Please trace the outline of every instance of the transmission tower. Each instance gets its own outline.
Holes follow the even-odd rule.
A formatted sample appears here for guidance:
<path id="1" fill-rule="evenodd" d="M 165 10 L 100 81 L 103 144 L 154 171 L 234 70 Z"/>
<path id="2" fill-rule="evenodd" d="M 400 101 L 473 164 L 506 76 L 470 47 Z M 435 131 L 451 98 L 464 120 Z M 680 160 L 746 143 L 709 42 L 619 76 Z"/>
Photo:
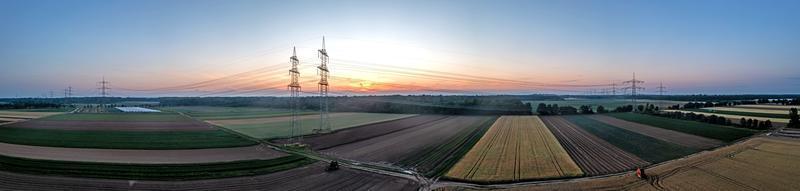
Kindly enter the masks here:
<path id="1" fill-rule="evenodd" d="M 64 98 L 70 98 L 72 95 L 72 88 L 70 85 L 68 88 L 64 89 Z"/>
<path id="2" fill-rule="evenodd" d="M 318 129 L 314 129 L 316 133 L 320 133 L 329 132 L 331 129 L 329 121 L 328 93 L 329 83 L 328 84 L 329 71 L 327 65 L 329 58 L 327 52 L 325 48 L 325 40 L 323 35 L 322 45 L 322 49 L 318 49 L 318 57 L 320 58 L 321 62 L 320 66 L 317 67 L 320 78 L 318 85 L 319 89 L 320 103 L 320 125 Z"/>
<path id="3" fill-rule="evenodd" d="M 109 82 L 105 80 L 104 76 L 102 80 L 103 81 L 101 81 L 97 83 L 101 85 L 99 86 L 101 87 L 97 88 L 101 90 L 101 97 L 105 97 L 108 96 L 108 90 L 110 90 L 110 88 L 108 86 Z"/>
<path id="4" fill-rule="evenodd" d="M 636 101 L 637 90 L 643 90 L 646 88 L 639 86 L 636 85 L 639 84 L 643 84 L 644 82 L 645 81 L 636 80 L 635 73 L 633 73 L 633 79 L 628 81 L 624 81 L 623 84 L 631 84 L 630 86 L 622 88 L 622 90 L 631 90 L 631 97 L 634 107 L 634 111 L 635 109 L 637 104 Z"/>
<path id="5" fill-rule="evenodd" d="M 296 50 L 293 46 L 293 53 L 291 57 L 290 56 L 291 69 L 289 70 L 290 74 L 290 82 L 288 86 L 291 95 L 290 100 L 290 106 L 292 111 L 291 130 L 291 135 L 290 139 L 294 139 L 301 131 L 298 131 L 300 127 L 298 117 L 299 104 L 299 99 L 301 88 L 299 81 L 299 72 L 298 68 L 299 60 L 296 55 Z M 300 135 L 296 141 L 301 143 L 302 139 L 302 135 Z"/>
<path id="6" fill-rule="evenodd" d="M 660 84 L 657 88 L 660 96 L 663 96 L 663 93 L 667 91 L 665 91 L 666 87 L 663 86 L 663 82 L 660 82 Z"/>

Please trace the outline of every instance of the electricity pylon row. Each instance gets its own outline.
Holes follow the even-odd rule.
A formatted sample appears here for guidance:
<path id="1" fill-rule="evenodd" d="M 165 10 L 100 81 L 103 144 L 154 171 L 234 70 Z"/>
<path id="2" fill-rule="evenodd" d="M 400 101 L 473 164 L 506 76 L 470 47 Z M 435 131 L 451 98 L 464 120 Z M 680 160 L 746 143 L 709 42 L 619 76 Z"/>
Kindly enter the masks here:
<path id="1" fill-rule="evenodd" d="M 329 120 L 328 91 L 329 87 L 328 76 L 329 78 L 329 71 L 327 65 L 329 60 L 327 52 L 325 48 L 325 40 L 323 36 L 322 47 L 323 48 L 318 50 L 318 56 L 320 59 L 320 64 L 317 68 L 320 79 L 318 86 L 320 102 L 320 123 L 318 128 L 313 129 L 313 133 L 321 133 L 330 132 L 331 128 Z M 301 86 L 299 82 L 299 77 L 300 73 L 298 69 L 299 61 L 298 57 L 296 55 L 296 48 L 293 47 L 293 53 L 290 59 L 291 66 L 290 73 L 290 82 L 288 86 L 290 93 L 290 106 L 292 110 L 290 142 L 302 142 L 302 133 L 300 121 L 298 116 L 300 108 L 300 98 Z"/>

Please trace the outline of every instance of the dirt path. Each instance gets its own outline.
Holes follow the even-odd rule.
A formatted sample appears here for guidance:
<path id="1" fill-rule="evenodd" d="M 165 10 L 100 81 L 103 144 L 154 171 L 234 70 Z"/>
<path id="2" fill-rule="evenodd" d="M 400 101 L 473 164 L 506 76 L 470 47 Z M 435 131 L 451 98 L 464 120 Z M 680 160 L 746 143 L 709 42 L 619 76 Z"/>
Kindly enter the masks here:
<path id="1" fill-rule="evenodd" d="M 92 162 L 125 163 L 156 164 L 210 163 L 211 162 L 222 162 L 242 160 L 261 159 L 270 159 L 287 155 L 260 145 L 251 146 L 245 147 L 202 149 L 172 150 L 133 150 L 111 149 L 68 148 L 35 146 L 0 143 L 0 154 L 7 156 L 38 159 Z"/>
<path id="2" fill-rule="evenodd" d="M 707 149 L 719 146 L 724 144 L 722 141 L 711 139 L 689 134 L 679 132 L 651 126 L 627 121 L 604 115 L 588 115 L 589 118 L 617 127 L 665 141 L 688 147 L 702 149 Z"/>

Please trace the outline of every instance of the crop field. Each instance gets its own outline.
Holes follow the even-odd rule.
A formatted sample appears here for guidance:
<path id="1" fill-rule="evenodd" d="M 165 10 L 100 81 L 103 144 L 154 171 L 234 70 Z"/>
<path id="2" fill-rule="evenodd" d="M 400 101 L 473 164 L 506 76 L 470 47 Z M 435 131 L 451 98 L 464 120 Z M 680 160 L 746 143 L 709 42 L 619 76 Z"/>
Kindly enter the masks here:
<path id="1" fill-rule="evenodd" d="M 177 164 L 202 163 L 227 162 L 245 160 L 270 159 L 287 156 L 287 154 L 258 145 L 242 147 L 222 148 L 191 149 L 175 150 L 145 150 L 111 149 L 77 148 L 53 147 L 47 147 L 4 143 L 0 143 L 0 152 L 3 156 L 34 159 L 85 162 L 122 163 L 153 164 Z"/>
<path id="2" fill-rule="evenodd" d="M 590 175 L 596 175 L 612 173 L 633 169 L 639 166 L 646 166 L 648 162 L 611 144 L 604 140 L 590 133 L 565 119 L 561 116 L 544 116 L 542 120 L 585 174 Z"/>
<path id="3" fill-rule="evenodd" d="M 367 139 L 322 150 L 319 152 L 352 160 L 392 164 L 415 169 L 429 176 L 437 176 L 442 174 L 460 159 L 481 137 L 497 118 L 492 116 L 450 116 L 444 119 L 436 120 L 391 133 L 377 136 Z M 372 131 L 367 128 L 357 128 L 362 131 Z"/>
<path id="4" fill-rule="evenodd" d="M 597 106 L 603 106 L 608 110 L 612 110 L 617 107 L 622 106 L 629 105 L 633 105 L 633 101 L 626 99 L 571 99 L 573 100 L 553 101 L 538 101 L 534 100 L 526 101 L 522 101 L 525 103 L 531 103 L 533 111 L 536 112 L 538 107 L 538 103 L 551 104 L 557 104 L 560 106 L 570 106 L 578 108 L 582 105 L 592 106 L 592 109 L 596 110 Z M 683 104 L 688 103 L 683 101 L 656 100 L 648 100 L 645 99 L 641 100 L 636 100 L 638 105 L 653 104 L 661 108 L 665 108 L 677 104 Z"/>
<path id="5" fill-rule="evenodd" d="M 93 148 L 126 149 L 186 149 L 234 147 L 255 145 L 257 143 L 224 131 L 201 122 L 173 113 L 82 113 L 80 114 L 64 114 L 0 126 L 0 142 L 16 144 L 58 147 Z"/>
<path id="6" fill-rule="evenodd" d="M 182 164 L 136 164 L 114 163 L 81 162 L 46 160 L 21 158 L 4 156 L 0 155 L 0 170 L 28 174 L 38 174 L 54 176 L 62 176 L 83 177 L 117 179 L 134 180 L 186 180 L 220 178 L 226 177 L 247 176 L 270 173 L 289 169 L 313 163 L 314 160 L 299 156 L 292 155 L 273 159 L 263 160 L 250 160 L 230 162 L 212 163 Z"/>
<path id="7" fill-rule="evenodd" d="M 137 181 L 106 179 L 81 179 L 68 177 L 38 176 L 32 179 L 31 175 L 0 172 L 0 189 L 5 190 L 57 190 L 67 188 L 71 190 L 307 190 L 311 191 L 324 190 L 350 190 L 357 191 L 376 190 L 399 191 L 415 191 L 419 189 L 420 185 L 411 180 L 362 171 L 344 168 L 329 172 L 325 171 L 326 164 L 318 162 L 311 164 L 267 174 L 219 179 L 194 180 L 174 182 L 162 181 Z"/>
<path id="8" fill-rule="evenodd" d="M 241 119 L 219 120 L 210 120 L 207 122 L 230 129 L 254 138 L 262 139 L 285 138 L 291 136 L 291 116 L 273 117 L 261 118 Z M 332 113 L 330 116 L 331 129 L 334 131 L 368 124 L 400 119 L 413 116 L 412 114 L 396 114 L 374 113 Z M 300 127 L 298 135 L 305 135 L 312 134 L 314 129 L 319 127 L 319 115 L 305 115 L 300 117 Z"/>
<path id="9" fill-rule="evenodd" d="M 784 118 L 788 119 L 788 115 L 789 111 L 778 110 L 758 109 L 743 108 L 729 107 L 709 107 L 711 108 L 691 109 L 684 109 L 682 110 L 690 111 L 712 113 L 717 114 L 736 115 L 756 117 L 775 118 Z"/>
<path id="10" fill-rule="evenodd" d="M 641 114 L 629 113 L 611 113 L 606 115 L 624 120 L 647 125 L 700 136 L 725 141 L 732 141 L 755 134 L 756 131 L 745 129 L 724 126 L 693 121 L 668 118 Z"/>
<path id="11" fill-rule="evenodd" d="M 264 118 L 269 117 L 274 117 L 291 115 L 291 110 L 272 108 L 248 107 L 224 107 L 202 106 L 177 106 L 173 107 L 167 107 L 159 108 L 167 111 L 180 112 L 195 118 L 205 120 L 214 120 L 237 119 Z M 300 114 L 313 114 L 319 112 L 309 111 L 301 111 Z"/>
<path id="12" fill-rule="evenodd" d="M 539 190 L 796 190 L 800 185 L 797 179 L 800 166 L 796 161 L 800 160 L 800 139 L 776 137 L 758 137 L 735 144 L 723 147 L 712 151 L 700 153 L 683 159 L 648 168 L 646 172 L 649 178 L 645 180 L 639 179 L 632 173 L 615 176 L 602 177 L 578 181 L 569 181 L 504 188 L 498 190 L 532 191 Z M 448 186 L 437 190 L 484 190 L 452 186 Z"/>
<path id="13" fill-rule="evenodd" d="M 654 184 L 646 184 L 634 190 L 650 190 L 658 188 L 670 190 L 691 190 L 695 189 L 708 190 L 790 190 L 800 187 L 800 182 L 797 181 L 797 176 L 800 171 L 800 166 L 797 162 L 800 158 L 800 140 L 787 138 L 756 138 L 724 150 L 715 155 L 695 157 L 700 161 L 687 164 L 669 164 L 663 168 L 678 168 L 667 173 L 659 174 Z"/>
<path id="14" fill-rule="evenodd" d="M 587 131 L 619 148 L 637 156 L 640 158 L 652 163 L 657 163 L 687 155 L 699 150 L 693 149 L 657 139 L 603 123 L 592 119 L 584 115 L 574 115 L 572 116 L 565 116 L 566 119 Z"/>
<path id="15" fill-rule="evenodd" d="M 303 138 L 303 144 L 309 144 L 313 150 L 322 150 L 337 146 L 360 141 L 379 136 L 422 125 L 438 120 L 444 119 L 448 116 L 438 115 L 420 115 L 416 116 L 384 122 L 370 124 L 362 126 L 338 130 L 329 134 L 317 135 L 311 135 Z M 288 139 L 283 139 L 274 141 L 281 143 L 288 143 Z"/>
<path id="16" fill-rule="evenodd" d="M 763 104 L 760 104 L 756 105 L 737 105 L 733 107 L 742 108 L 761 109 L 767 109 L 776 110 L 787 111 L 792 108 L 796 108 L 800 109 L 800 106 L 796 105 L 771 105 Z"/>
<path id="17" fill-rule="evenodd" d="M 13 122 L 25 120 L 38 118 L 53 115 L 59 114 L 62 112 L 41 112 L 37 111 L 19 110 L 0 110 L 0 123 L 7 122 Z"/>
<path id="18" fill-rule="evenodd" d="M 686 147 L 698 149 L 707 149 L 719 146 L 724 144 L 722 141 L 674 131 L 637 123 L 627 121 L 603 115 L 589 115 L 588 117 L 594 120 L 616 127 L 654 138 Z"/>
<path id="19" fill-rule="evenodd" d="M 549 130 L 537 116 L 504 116 L 499 118 L 470 151 L 446 174 L 447 178 L 483 182 L 495 182 L 529 180 L 579 176 L 583 173 Z"/>

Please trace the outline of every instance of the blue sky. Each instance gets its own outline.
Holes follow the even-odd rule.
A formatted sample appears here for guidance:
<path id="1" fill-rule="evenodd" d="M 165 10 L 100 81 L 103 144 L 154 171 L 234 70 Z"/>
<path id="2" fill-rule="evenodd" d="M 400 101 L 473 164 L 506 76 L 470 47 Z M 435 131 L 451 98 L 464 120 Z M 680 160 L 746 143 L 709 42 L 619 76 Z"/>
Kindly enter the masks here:
<path id="1" fill-rule="evenodd" d="M 250 70 L 269 63 L 285 62 L 291 45 L 296 45 L 303 59 L 312 63 L 322 35 L 326 36 L 332 59 L 331 67 L 336 71 L 336 59 L 400 66 L 545 83 L 597 84 L 624 81 L 635 71 L 651 87 L 662 81 L 671 93 L 800 93 L 800 10 L 800 2 L 796 1 L 505 1 L 118 1 L 4 1 L 0 2 L 0 97 L 39 96 L 71 86 L 75 87 L 77 95 L 96 95 L 96 83 L 104 76 L 112 82 L 117 96 L 147 96 L 170 95 L 170 92 L 131 92 L 124 89 L 153 88 L 190 83 Z M 372 82 L 389 82 L 433 86 L 429 83 L 347 71 L 344 67 L 338 74 L 357 77 Z M 558 87 L 540 89 L 521 87 L 501 90 L 522 93 L 571 93 Z M 314 78 L 311 69 L 306 77 Z"/>

